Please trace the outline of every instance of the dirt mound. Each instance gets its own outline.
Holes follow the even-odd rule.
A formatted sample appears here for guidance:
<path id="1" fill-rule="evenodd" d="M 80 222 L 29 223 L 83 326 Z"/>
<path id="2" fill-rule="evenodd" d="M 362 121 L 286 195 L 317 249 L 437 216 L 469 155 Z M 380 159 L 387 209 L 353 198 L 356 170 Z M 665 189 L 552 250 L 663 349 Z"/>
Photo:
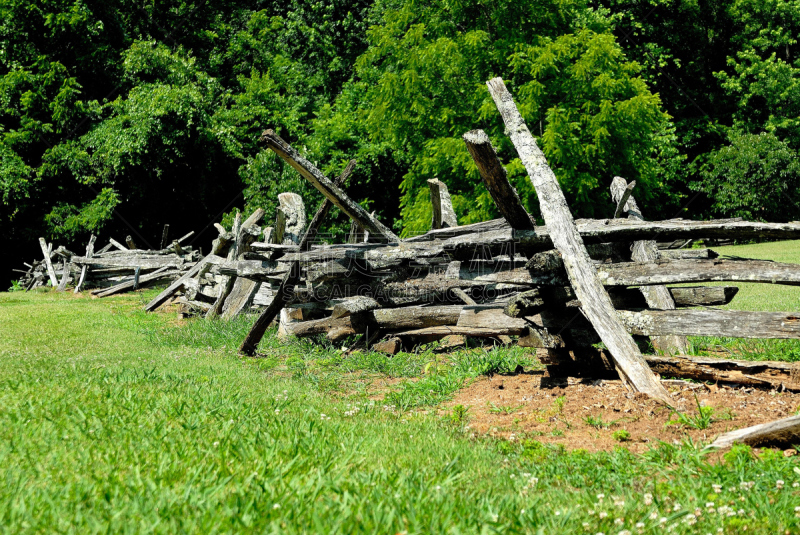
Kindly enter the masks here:
<path id="1" fill-rule="evenodd" d="M 786 417 L 796 413 L 800 405 L 800 393 L 765 391 L 749 388 L 731 388 L 672 381 L 666 383 L 674 401 L 673 407 L 683 409 L 684 421 L 671 409 L 660 405 L 641 394 L 630 394 L 619 381 L 598 381 L 575 379 L 550 379 L 541 371 L 520 374 L 479 378 L 458 393 L 453 401 L 445 405 L 449 410 L 459 405 L 469 408 L 467 412 L 468 424 L 474 432 L 515 440 L 531 438 L 541 442 L 563 444 L 567 449 L 606 450 L 621 445 L 636 453 L 646 451 L 655 441 L 676 442 L 689 438 L 695 441 L 709 441 L 724 432 Z M 698 410 L 698 401 L 704 409 Z"/>

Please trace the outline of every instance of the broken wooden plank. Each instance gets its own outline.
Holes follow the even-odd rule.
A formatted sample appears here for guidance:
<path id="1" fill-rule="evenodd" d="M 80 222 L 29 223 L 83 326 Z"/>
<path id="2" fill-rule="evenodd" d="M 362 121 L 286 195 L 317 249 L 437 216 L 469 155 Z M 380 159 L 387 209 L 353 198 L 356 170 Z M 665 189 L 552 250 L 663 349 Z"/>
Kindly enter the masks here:
<path id="1" fill-rule="evenodd" d="M 88 265 L 83 265 L 81 268 L 81 272 L 77 283 L 74 290 L 75 294 L 79 293 L 83 287 L 88 269 Z M 91 258 L 94 253 L 94 244 L 96 240 L 96 237 L 93 233 L 90 238 L 86 248 L 85 255 L 87 258 Z"/>
<path id="2" fill-rule="evenodd" d="M 432 229 L 437 229 L 451 227 L 458 227 L 457 217 L 454 211 L 447 186 L 440 180 L 434 179 L 427 180 L 429 188 L 432 207 Z"/>
<path id="3" fill-rule="evenodd" d="M 634 198 L 631 196 L 632 184 L 628 185 L 623 177 L 614 177 L 611 187 L 612 198 L 618 202 L 617 211 L 621 212 L 624 207 L 629 213 L 629 219 L 644 220 Z M 668 289 L 662 285 L 653 285 L 640 288 L 648 306 L 653 309 L 666 310 L 674 310 L 676 306 Z M 688 349 L 688 340 L 684 337 L 672 335 L 655 337 L 651 340 L 655 348 L 663 353 L 674 354 L 684 354 Z M 658 247 L 654 240 L 641 240 L 633 243 L 631 259 L 636 262 L 654 262 L 660 258 Z"/>
<path id="4" fill-rule="evenodd" d="M 707 259 L 714 259 L 719 257 L 719 254 L 711 249 L 703 248 L 697 249 L 685 249 L 673 250 L 659 249 L 659 254 L 660 258 L 672 260 L 684 260 Z"/>
<path id="5" fill-rule="evenodd" d="M 175 269 L 170 269 L 170 266 L 165 266 L 153 272 L 145 275 L 140 275 L 138 279 L 127 281 L 105 289 L 100 292 L 94 293 L 95 296 L 100 298 L 105 297 L 130 290 L 136 291 L 137 287 L 148 283 L 178 276 L 180 275 L 180 271 Z"/>
<path id="6" fill-rule="evenodd" d="M 727 448 L 736 443 L 740 443 L 755 447 L 762 446 L 790 447 L 800 443 L 800 414 L 790 417 L 733 431 L 721 435 L 709 446 L 715 448 Z"/>
<path id="7" fill-rule="evenodd" d="M 582 304 L 581 308 L 610 351 L 620 371 L 621 378 L 632 388 L 664 403 L 670 403 L 669 395 L 646 364 L 636 344 L 616 317 L 612 302 L 600 281 L 579 233 L 559 184 L 554 174 L 516 107 L 501 78 L 494 78 L 486 83 L 506 125 L 507 131 L 528 173 L 538 196 L 541 212 L 550 232 L 554 244 L 561 253 L 570 282 Z"/>
<path id="8" fill-rule="evenodd" d="M 389 242 L 399 242 L 399 238 L 388 228 L 375 219 L 371 217 L 367 211 L 357 203 L 353 201 L 338 187 L 326 177 L 314 166 L 283 140 L 273 130 L 266 130 L 262 135 L 261 139 L 287 163 L 293 167 L 329 200 L 351 218 L 357 220 L 362 226 L 373 234 Z"/>
<path id="9" fill-rule="evenodd" d="M 110 238 L 110 244 L 117 248 L 119 250 L 123 251 L 127 251 L 130 249 L 112 238 Z"/>
<path id="10" fill-rule="evenodd" d="M 213 254 L 209 254 L 201 260 L 196 263 L 193 267 L 176 281 L 171 284 L 163 291 L 146 305 L 143 310 L 149 311 L 153 311 L 167 301 L 176 292 L 183 287 L 186 281 L 192 278 L 200 272 L 201 268 L 208 264 L 217 264 L 222 262 L 223 258 Z"/>
<path id="11" fill-rule="evenodd" d="M 54 288 L 57 287 L 59 282 L 55 274 L 55 271 L 51 262 L 49 249 L 45 239 L 40 237 L 39 240 L 40 246 L 42 250 L 47 270 L 51 283 Z"/>
<path id="12" fill-rule="evenodd" d="M 476 165 L 485 185 L 501 214 L 512 228 L 534 230 L 534 225 L 529 215 L 523 206 L 516 191 L 511 185 L 508 180 L 506 171 L 502 164 L 499 160 L 489 138 L 483 130 L 472 130 L 462 136 L 469 152 Z"/>
<path id="13" fill-rule="evenodd" d="M 186 240 L 195 234 L 195 231 L 192 230 L 177 240 L 178 244 L 181 244 Z"/>
<path id="14" fill-rule="evenodd" d="M 132 255 L 128 256 L 100 257 L 95 256 L 89 257 L 73 257 L 74 264 L 86 265 L 96 267 L 121 267 L 133 269 L 139 267 L 145 269 L 154 269 L 164 267 L 179 267 L 185 263 L 184 259 L 176 255 Z"/>
<path id="15" fill-rule="evenodd" d="M 334 319 L 345 317 L 350 315 L 377 309 L 381 307 L 380 303 L 371 297 L 365 296 L 354 296 L 334 305 L 331 318 Z"/>

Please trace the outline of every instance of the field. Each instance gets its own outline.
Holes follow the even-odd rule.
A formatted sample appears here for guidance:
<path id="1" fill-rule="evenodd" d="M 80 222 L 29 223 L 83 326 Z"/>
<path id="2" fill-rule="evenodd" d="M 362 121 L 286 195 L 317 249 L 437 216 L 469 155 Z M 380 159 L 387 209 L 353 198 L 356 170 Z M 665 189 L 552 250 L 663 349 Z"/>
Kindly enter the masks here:
<path id="1" fill-rule="evenodd" d="M 241 359 L 235 352 L 251 321 L 178 321 L 174 313 L 144 314 L 141 309 L 154 290 L 101 300 L 51 292 L 0 294 L 0 533 L 227 533 L 231 532 L 320 533 L 751 533 L 800 533 L 800 463 L 786 452 L 737 447 L 726 453 L 708 452 L 701 441 L 651 442 L 643 453 L 631 453 L 621 432 L 618 446 L 604 451 L 573 450 L 524 435 L 512 440 L 477 432 L 470 425 L 475 409 L 453 401 L 465 387 L 523 368 L 534 373 L 538 366 L 530 353 L 518 348 L 460 351 L 445 356 L 430 349 L 389 358 L 375 353 L 342 354 L 341 349 L 300 342 L 282 346 L 268 336 L 257 359 Z M 800 360 L 800 346 L 794 342 L 742 342 L 720 339 L 694 339 L 695 352 L 730 352 L 738 357 Z M 800 310 L 800 288 L 743 284 L 731 307 L 758 310 Z M 719 248 L 722 254 L 800 262 L 798 242 Z M 493 412 L 513 411 L 513 407 L 495 405 Z"/>

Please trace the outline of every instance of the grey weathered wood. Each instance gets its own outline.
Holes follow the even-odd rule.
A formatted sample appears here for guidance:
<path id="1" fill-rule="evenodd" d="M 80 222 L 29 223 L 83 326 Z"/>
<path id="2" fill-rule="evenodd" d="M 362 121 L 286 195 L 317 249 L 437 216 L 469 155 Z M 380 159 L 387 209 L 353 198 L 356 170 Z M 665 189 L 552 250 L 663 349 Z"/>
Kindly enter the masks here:
<path id="1" fill-rule="evenodd" d="M 286 226 L 286 222 L 288 218 L 287 214 L 284 212 L 283 208 L 279 206 L 276 210 L 276 217 L 273 236 L 272 234 L 272 239 L 275 243 L 282 244 L 284 243 L 284 235 Z"/>
<path id="2" fill-rule="evenodd" d="M 351 218 L 357 220 L 362 226 L 373 234 L 389 242 L 399 242 L 399 238 L 388 228 L 370 216 L 365 209 L 353 201 L 338 187 L 334 184 L 314 166 L 283 140 L 272 130 L 266 130 L 262 135 L 261 139 L 286 162 L 294 168 L 329 200 Z"/>
<path id="3" fill-rule="evenodd" d="M 191 231 L 189 232 L 177 240 L 178 243 L 181 244 L 186 240 L 195 234 L 195 231 Z"/>
<path id="4" fill-rule="evenodd" d="M 477 302 L 468 295 L 463 289 L 459 288 L 453 288 L 451 292 L 460 299 L 467 305 L 477 305 Z"/>
<path id="5" fill-rule="evenodd" d="M 234 318 L 251 305 L 254 298 L 259 289 L 261 282 L 243 278 L 237 278 L 230 294 L 226 300 L 223 308 L 222 319 L 229 319 Z"/>
<path id="6" fill-rule="evenodd" d="M 197 275 L 204 266 L 208 264 L 217 264 L 222 262 L 223 258 L 213 254 L 209 254 L 197 263 L 187 272 L 163 291 L 146 305 L 143 310 L 149 311 L 153 311 L 169 299 L 172 295 L 183 287 L 186 281 Z"/>
<path id="7" fill-rule="evenodd" d="M 660 221 L 640 221 L 631 219 L 579 220 L 575 221 L 585 244 L 616 242 L 628 242 L 640 240 L 665 240 L 675 238 L 696 238 L 777 239 L 787 240 L 800 238 L 800 223 L 763 223 L 732 220 L 692 221 L 679 219 Z M 439 239 L 444 240 L 445 249 L 456 252 L 463 247 L 469 255 L 477 246 L 489 245 L 491 250 L 506 249 L 512 243 L 519 252 L 532 252 L 553 249 L 549 228 L 537 226 L 534 231 L 512 230 L 504 220 L 493 220 L 487 222 L 434 231 L 409 239 L 404 242 L 421 242 Z"/>
<path id="8" fill-rule="evenodd" d="M 123 251 L 127 251 L 130 249 L 129 248 L 117 241 L 112 238 L 110 238 L 110 243 L 119 250 Z"/>
<path id="9" fill-rule="evenodd" d="M 73 265 L 65 261 L 64 264 L 61 281 L 60 281 L 58 286 L 57 291 L 61 292 L 65 290 L 67 285 L 71 279 L 71 273 Z"/>
<path id="10" fill-rule="evenodd" d="M 582 310 L 609 349 L 619 369 L 622 379 L 632 388 L 664 403 L 670 403 L 669 395 L 646 364 L 636 344 L 616 317 L 612 302 L 599 279 L 573 219 L 562 191 L 554 174 L 525 124 L 501 78 L 494 78 L 486 83 L 506 125 L 507 131 L 530 177 L 538 196 L 541 212 L 550 232 L 554 244 L 561 253 L 570 282 L 582 304 Z"/>
<path id="11" fill-rule="evenodd" d="M 617 315 L 624 326 L 633 334 L 656 336 L 671 334 L 687 336 L 706 336 L 752 338 L 772 338 L 777 339 L 800 338 L 800 314 L 780 312 L 759 312 L 713 309 L 694 309 L 690 310 L 667 310 L 617 311 Z"/>
<path id="12" fill-rule="evenodd" d="M 184 252 L 179 241 L 177 240 L 173 240 L 172 244 L 172 248 L 176 254 L 180 255 L 184 254 Z"/>
<path id="13" fill-rule="evenodd" d="M 236 280 L 236 275 L 231 276 L 226 276 L 224 282 L 221 284 L 222 288 L 217 298 L 207 312 L 205 317 L 210 318 L 221 315 L 225 301 L 231 292 Z M 234 237 L 233 245 L 229 250 L 227 258 L 229 261 L 237 259 L 238 253 L 238 248 L 241 242 L 242 228 L 242 219 L 241 212 L 237 212 L 234 219 L 232 233 Z"/>
<path id="14" fill-rule="evenodd" d="M 130 290 L 136 291 L 137 287 L 151 282 L 179 276 L 181 271 L 172 269 L 168 266 L 164 266 L 151 273 L 139 276 L 138 281 L 138 285 L 136 279 L 123 282 L 119 284 L 112 286 L 94 294 L 97 297 L 105 297 Z"/>
<path id="15" fill-rule="evenodd" d="M 623 212 L 631 210 L 628 201 L 637 182 L 632 181 L 628 184 L 625 184 L 621 192 L 615 187 L 615 183 L 617 183 L 618 179 L 624 181 L 621 177 L 615 177 L 611 187 L 612 189 L 612 200 L 617 203 L 614 215 L 615 219 L 622 216 Z M 634 202 L 632 206 L 636 206 Z"/>
<path id="16" fill-rule="evenodd" d="M 614 177 L 611 187 L 612 198 L 618 203 L 616 218 L 624 207 L 629 213 L 629 219 L 644 220 L 634 198 L 630 195 L 635 181 L 628 185 L 623 177 Z M 639 288 L 650 308 L 664 310 L 674 310 L 676 307 L 669 291 L 665 286 L 658 285 Z M 688 349 L 688 341 L 685 337 L 677 336 L 661 336 L 652 338 L 652 343 L 657 350 L 669 354 L 685 354 Z M 641 240 L 632 243 L 632 259 L 636 262 L 654 262 L 660 258 L 658 247 L 654 240 Z"/>
<path id="17" fill-rule="evenodd" d="M 351 220 L 351 224 L 350 229 L 348 234 L 347 243 L 351 244 L 364 243 L 366 236 L 364 228 L 355 220 Z"/>
<path id="18" fill-rule="evenodd" d="M 132 236 L 128 235 L 126 238 L 126 244 L 129 250 L 136 250 L 137 248 L 133 239 L 132 240 Z"/>
<path id="19" fill-rule="evenodd" d="M 704 248 L 700 249 L 670 250 L 659 249 L 659 255 L 661 259 L 676 260 L 710 259 L 718 258 L 720 255 L 711 249 Z"/>
<path id="20" fill-rule="evenodd" d="M 516 191 L 508 181 L 506 170 L 499 160 L 489 138 L 483 130 L 474 130 L 462 135 L 470 154 L 477 167 L 487 189 L 490 193 L 499 211 L 513 229 L 519 229 L 534 230 L 534 225 L 529 215 L 523 206 Z"/>
<path id="21" fill-rule="evenodd" d="M 264 242 L 262 243 L 270 244 L 274 244 L 275 242 L 274 238 L 275 232 L 275 231 L 274 227 L 269 226 L 265 228 L 263 232 L 264 236 Z"/>
<path id="22" fill-rule="evenodd" d="M 304 204 L 301 196 L 294 193 L 280 193 L 278 197 L 281 210 L 286 217 L 282 243 L 289 244 L 297 244 L 301 240 L 306 221 L 306 213 Z"/>
<path id="23" fill-rule="evenodd" d="M 94 256 L 90 257 L 73 257 L 73 262 L 76 264 L 101 267 L 126 267 L 132 269 L 139 267 L 145 269 L 153 269 L 163 267 L 179 267 L 186 262 L 182 257 L 175 255 L 125 255 L 127 256 L 103 257 Z"/>
<path id="24" fill-rule="evenodd" d="M 113 244 L 112 243 L 108 243 L 94 254 L 98 255 L 103 254 L 110 250 L 113 246 Z"/>
<path id="25" fill-rule="evenodd" d="M 729 432 L 719 436 L 710 446 L 716 448 L 727 448 L 736 443 L 741 443 L 753 446 L 762 446 L 769 445 L 783 447 L 793 446 L 800 443 L 800 416 L 792 416 L 783 419 Z"/>
<path id="26" fill-rule="evenodd" d="M 447 186 L 441 180 L 435 179 L 429 179 L 427 182 L 429 187 L 431 204 L 432 204 L 432 229 L 437 229 L 451 227 L 458 227 L 457 217 L 453 208 L 452 203 Z"/>
<path id="27" fill-rule="evenodd" d="M 55 274 L 55 271 L 51 262 L 50 255 L 50 251 L 46 242 L 45 239 L 40 237 L 39 240 L 40 246 L 42 250 L 48 274 L 53 287 L 57 287 L 59 282 Z"/>
<path id="28" fill-rule="evenodd" d="M 283 278 L 269 305 L 256 320 L 240 346 L 239 353 L 250 356 L 254 355 L 259 343 L 269 326 L 285 305 L 295 297 L 295 288 L 300 280 L 302 264 L 293 260 L 288 271 Z M 315 238 L 319 227 L 330 209 L 332 201 L 326 197 L 322 202 L 298 245 L 299 251 L 306 251 L 311 248 L 311 244 Z M 355 160 L 350 160 L 342 173 L 336 180 L 334 187 L 344 186 L 347 180 L 355 167 Z"/>
<path id="29" fill-rule="evenodd" d="M 168 243 L 169 229 L 169 224 L 165 224 L 163 228 L 161 240 L 160 245 L 160 249 L 165 249 Z"/>
<path id="30" fill-rule="evenodd" d="M 377 309 L 381 307 L 380 303 L 371 297 L 363 296 L 355 296 L 335 305 L 334 305 L 331 317 L 333 319 L 341 318 L 358 313 Z"/>
<path id="31" fill-rule="evenodd" d="M 139 288 L 140 281 L 141 267 L 137 266 L 135 270 L 134 277 L 133 286 L 132 290 L 135 291 Z"/>

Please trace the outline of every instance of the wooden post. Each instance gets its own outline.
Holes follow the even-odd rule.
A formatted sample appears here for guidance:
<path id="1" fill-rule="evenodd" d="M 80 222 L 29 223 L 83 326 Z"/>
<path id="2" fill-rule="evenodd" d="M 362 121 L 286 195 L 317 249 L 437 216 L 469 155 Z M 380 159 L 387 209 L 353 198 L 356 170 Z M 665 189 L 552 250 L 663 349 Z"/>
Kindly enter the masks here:
<path id="1" fill-rule="evenodd" d="M 634 199 L 631 195 L 632 186 L 635 182 L 628 184 L 622 177 L 614 177 L 611 187 L 612 198 L 617 204 L 617 212 L 623 209 L 629 212 L 628 218 L 643 221 L 643 217 Z M 649 307 L 654 309 L 673 310 L 677 307 L 668 289 L 664 286 L 648 286 L 639 288 Z M 688 349 L 688 341 L 686 337 L 673 335 L 653 337 L 652 341 L 655 348 L 660 351 L 669 354 L 685 354 Z M 636 262 L 644 262 L 649 263 L 656 262 L 660 257 L 656 242 L 652 240 L 641 240 L 633 243 L 632 254 L 632 260 Z"/>
<path id="2" fill-rule="evenodd" d="M 647 365 L 635 342 L 617 318 L 612 302 L 599 279 L 570 212 L 568 205 L 556 177 L 527 127 L 512 98 L 501 78 L 494 78 L 486 83 L 506 125 L 507 131 L 528 173 L 539 198 L 540 208 L 555 246 L 561 253 L 570 282 L 582 306 L 582 310 L 610 351 L 625 383 L 637 391 L 645 393 L 666 404 L 670 402 L 669 394 Z"/>
<path id="3" fill-rule="evenodd" d="M 239 353 L 250 356 L 254 355 L 259 343 L 271 323 L 284 307 L 294 296 L 294 289 L 300 279 L 302 266 L 299 260 L 291 263 L 289 271 L 285 274 L 277 291 L 274 296 L 272 301 L 262 313 L 253 325 L 239 348 Z M 321 223 L 333 204 L 327 197 L 320 205 L 316 213 L 299 243 L 299 250 L 304 251 L 310 250 L 312 242 Z M 350 160 L 344 171 L 337 179 L 334 186 L 337 190 L 344 185 L 355 167 L 355 160 Z"/>
<path id="4" fill-rule="evenodd" d="M 224 302 L 232 290 L 236 277 L 234 276 L 227 276 L 222 284 L 219 294 L 212 306 L 207 312 L 205 317 L 210 318 L 217 316 L 222 313 Z M 234 242 L 229 251 L 227 257 L 228 260 L 236 260 L 238 253 L 238 249 L 241 239 L 241 212 L 237 212 L 234 221 L 232 231 L 234 238 Z"/>
<path id="5" fill-rule="evenodd" d="M 78 282 L 75 287 L 74 292 L 75 294 L 79 293 L 84 283 L 88 268 L 88 265 L 83 265 L 81 269 L 81 273 Z M 86 248 L 86 258 L 92 258 L 94 251 L 94 244 L 96 240 L 96 237 L 93 233 L 90 237 L 89 243 Z"/>
<path id="6" fill-rule="evenodd" d="M 126 244 L 128 248 L 132 250 L 136 250 L 137 248 L 135 243 L 132 238 L 129 234 L 126 238 Z"/>
<path id="7" fill-rule="evenodd" d="M 446 185 L 441 181 L 437 179 L 429 179 L 427 182 L 429 186 L 432 209 L 432 229 L 438 229 L 458 226 L 457 217 L 452 206 L 452 202 Z"/>
<path id="8" fill-rule="evenodd" d="M 636 184 L 635 180 L 626 186 L 620 197 L 616 200 L 617 204 L 613 218 L 615 219 L 620 218 L 623 212 L 629 210 L 629 205 L 628 201 Z M 612 182 L 612 200 L 617 194 L 614 190 L 614 185 Z M 615 181 L 621 177 L 615 177 Z M 635 202 L 633 204 L 635 207 Z"/>
<path id="9" fill-rule="evenodd" d="M 132 291 L 136 291 L 139 287 L 140 280 L 141 266 L 137 266 L 135 270 L 134 277 L 133 286 Z"/>
<path id="10" fill-rule="evenodd" d="M 512 228 L 520 230 L 534 230 L 534 225 L 529 215 L 523 206 L 516 191 L 508 181 L 506 171 L 499 160 L 489 138 L 483 130 L 474 130 L 462 135 L 468 149 L 478 169 L 486 187 L 489 191 L 499 211 Z"/>
<path id="11" fill-rule="evenodd" d="M 56 276 L 55 271 L 52 265 L 50 257 L 50 252 L 47 244 L 44 238 L 39 238 L 40 246 L 42 250 L 49 277 L 54 288 L 58 286 L 58 281 Z"/>
<path id="12" fill-rule="evenodd" d="M 160 245 L 160 249 L 165 249 L 168 243 L 169 228 L 169 224 L 165 224 L 162 232 L 162 236 Z"/>
<path id="13" fill-rule="evenodd" d="M 285 216 L 285 223 L 283 231 L 283 240 L 279 243 L 290 244 L 297 244 L 301 240 L 306 222 L 306 213 L 302 197 L 295 193 L 280 193 L 278 197 L 280 208 Z"/>
<path id="14" fill-rule="evenodd" d="M 265 130 L 260 138 L 287 163 L 293 167 L 329 200 L 351 218 L 357 220 L 362 226 L 373 234 L 389 242 L 400 242 L 399 238 L 387 227 L 370 216 L 366 210 L 347 196 L 344 192 L 326 177 L 314 166 L 283 140 L 273 130 Z"/>

